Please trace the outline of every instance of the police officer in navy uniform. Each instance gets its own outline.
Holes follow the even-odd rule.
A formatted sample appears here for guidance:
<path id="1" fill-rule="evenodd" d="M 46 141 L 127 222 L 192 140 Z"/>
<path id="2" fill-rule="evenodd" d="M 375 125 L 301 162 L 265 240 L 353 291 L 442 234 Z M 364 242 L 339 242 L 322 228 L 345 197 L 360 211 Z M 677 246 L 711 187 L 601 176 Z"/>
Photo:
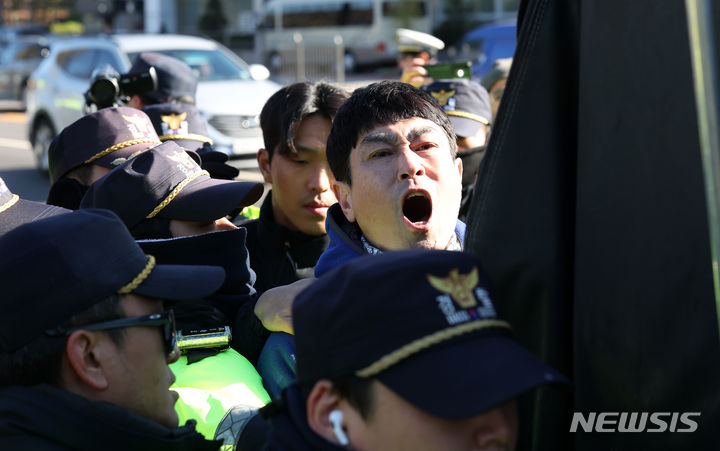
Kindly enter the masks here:
<path id="1" fill-rule="evenodd" d="M 47 203 L 73 210 L 77 209 L 83 196 L 91 184 L 129 158 L 161 143 L 147 115 L 137 109 L 126 107 L 114 107 L 103 109 L 91 114 L 84 116 L 63 129 L 51 142 L 48 152 L 51 187 L 48 194 Z"/>
<path id="2" fill-rule="evenodd" d="M 263 406 L 269 398 L 256 371 L 243 355 L 259 352 L 263 337 L 253 340 L 262 326 L 257 318 L 242 315 L 242 320 L 237 320 L 239 312 L 252 311 L 256 296 L 253 286 L 255 276 L 249 265 L 245 240 L 246 230 L 233 225 L 226 216 L 258 200 L 264 190 L 261 183 L 213 179 L 172 139 L 158 146 L 142 153 L 118 167 L 91 186 L 81 204 L 81 208 L 106 208 L 116 212 L 146 252 L 151 253 L 163 264 L 208 264 L 222 266 L 228 275 L 218 291 L 198 302 L 184 304 L 177 312 L 178 324 L 184 335 L 203 329 L 232 327 L 233 333 L 224 347 L 191 349 L 171 366 L 178 379 L 177 384 L 181 399 L 179 403 L 181 417 L 198 419 L 198 429 L 209 438 L 215 437 L 218 426 L 229 408 L 239 403 L 251 407 Z"/>
<path id="3" fill-rule="evenodd" d="M 157 77 L 157 88 L 153 91 L 144 92 L 131 97 L 128 105 L 134 108 L 141 109 L 148 105 L 163 103 L 178 103 L 195 104 L 195 98 L 197 87 L 197 77 L 191 68 L 184 62 L 176 58 L 159 53 L 151 52 L 141 52 L 135 59 L 128 73 L 147 73 L 151 67 L 155 69 Z"/>
<path id="4" fill-rule="evenodd" d="M 207 127 L 196 106 L 197 76 L 186 63 L 178 59 L 164 54 L 152 52 L 142 52 L 136 57 L 128 73 L 146 73 L 151 67 L 155 69 L 157 77 L 157 89 L 131 96 L 128 105 L 145 111 L 151 118 L 158 134 L 163 142 L 169 139 L 182 139 L 178 144 L 196 152 L 201 156 L 201 166 L 210 173 L 211 177 L 231 180 L 237 176 L 239 171 L 227 163 L 229 156 L 215 149 L 211 140 L 207 136 Z M 163 115 L 170 122 L 164 122 Z M 187 135 L 182 138 L 175 135 Z M 188 132 L 189 127 L 194 130 Z"/>
<path id="5" fill-rule="evenodd" d="M 205 450 L 218 449 L 220 443 L 207 441 L 195 431 L 194 420 L 178 427 L 178 417 L 174 409 L 178 394 L 169 390 L 174 378 L 167 365 L 178 359 L 173 312 L 163 304 L 168 301 L 184 301 L 210 295 L 222 285 L 225 275 L 221 267 L 162 265 L 141 250 L 118 217 L 108 210 L 82 210 L 38 220 L 16 228 L 0 238 L 0 269 L 4 282 L 0 303 L 3 313 L 0 317 L 0 449 L 65 449 L 84 450 L 109 449 Z"/>
<path id="6" fill-rule="evenodd" d="M 463 252 L 411 250 L 357 258 L 329 272 L 300 293 L 293 306 L 293 320 L 296 336 L 297 382 L 284 391 L 282 400 L 260 410 L 273 423 L 268 448 L 272 450 L 409 449 L 417 450 L 515 449 L 518 428 L 515 401 L 519 395 L 551 383 L 565 383 L 565 378 L 513 341 L 511 325 L 497 316 L 492 288 L 477 259 Z"/>

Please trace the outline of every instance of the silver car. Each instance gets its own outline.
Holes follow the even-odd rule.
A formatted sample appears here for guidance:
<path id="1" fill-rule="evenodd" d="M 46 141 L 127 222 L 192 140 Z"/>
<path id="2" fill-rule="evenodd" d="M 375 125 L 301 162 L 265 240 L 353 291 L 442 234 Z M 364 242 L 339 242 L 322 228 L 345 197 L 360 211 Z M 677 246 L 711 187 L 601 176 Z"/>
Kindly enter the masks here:
<path id="1" fill-rule="evenodd" d="M 47 171 L 47 153 L 50 142 L 59 131 L 88 112 L 84 95 L 88 88 L 93 70 L 110 65 L 120 73 L 126 72 L 137 54 L 143 52 L 158 52 L 181 59 L 194 69 L 198 77 L 196 105 L 208 122 L 210 138 L 214 140 L 216 149 L 227 153 L 239 168 L 257 168 L 256 153 L 263 145 L 258 117 L 265 102 L 281 86 L 267 79 L 270 72 L 262 65 L 249 65 L 231 51 L 214 41 L 199 37 L 167 34 L 129 34 L 104 37 L 86 37 L 69 39 L 52 43 L 49 55 L 30 76 L 26 93 L 28 137 L 31 143 L 38 169 Z"/>
<path id="2" fill-rule="evenodd" d="M 0 54 L 0 98 L 25 102 L 25 90 L 27 82 L 29 76 L 49 53 L 49 39 L 43 36 L 33 36 L 29 35 L 19 37 L 4 48 Z"/>

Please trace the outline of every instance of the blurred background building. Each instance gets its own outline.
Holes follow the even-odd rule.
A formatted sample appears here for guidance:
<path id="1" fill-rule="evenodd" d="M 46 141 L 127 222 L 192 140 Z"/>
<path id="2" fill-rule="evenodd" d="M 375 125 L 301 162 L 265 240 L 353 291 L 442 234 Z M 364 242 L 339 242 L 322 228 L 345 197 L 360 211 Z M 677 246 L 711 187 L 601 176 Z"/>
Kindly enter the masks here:
<path id="1" fill-rule="evenodd" d="M 243 55 L 260 62 L 263 52 L 258 37 L 258 28 L 266 14 L 267 0 L 0 0 L 0 24 L 5 34 L 42 31 L 45 26 L 51 31 L 60 33 L 141 32 L 155 33 L 160 32 L 200 35 L 212 38 Z M 398 11 L 413 10 L 413 4 L 422 3 L 431 22 L 431 32 L 450 45 L 456 42 L 468 31 L 482 24 L 516 16 L 520 0 L 393 0 L 401 6 L 393 8 Z M 308 0 L 287 0 L 287 4 L 293 4 L 296 9 L 318 1 Z M 328 5 L 341 2 L 322 2 Z"/>

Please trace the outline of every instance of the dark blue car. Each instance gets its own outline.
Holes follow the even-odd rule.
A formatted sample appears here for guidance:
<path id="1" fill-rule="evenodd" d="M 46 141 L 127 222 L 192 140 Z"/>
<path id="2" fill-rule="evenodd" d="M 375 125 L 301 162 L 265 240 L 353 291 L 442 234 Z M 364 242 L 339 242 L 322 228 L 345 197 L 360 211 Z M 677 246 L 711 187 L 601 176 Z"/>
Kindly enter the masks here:
<path id="1" fill-rule="evenodd" d="M 513 57 L 516 45 L 516 19 L 501 21 L 480 26 L 466 33 L 458 43 L 458 46 L 463 54 L 471 55 L 473 78 L 480 78 L 491 68 L 495 59 Z"/>

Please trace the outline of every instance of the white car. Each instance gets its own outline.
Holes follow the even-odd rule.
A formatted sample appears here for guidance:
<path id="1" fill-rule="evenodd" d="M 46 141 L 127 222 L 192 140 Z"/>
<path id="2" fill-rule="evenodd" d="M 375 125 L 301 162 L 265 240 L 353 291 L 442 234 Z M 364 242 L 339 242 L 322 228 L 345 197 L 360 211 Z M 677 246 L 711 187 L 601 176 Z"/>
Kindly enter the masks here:
<path id="1" fill-rule="evenodd" d="M 126 73 L 136 55 L 142 52 L 158 52 L 181 59 L 194 69 L 198 77 L 196 104 L 208 123 L 210 138 L 214 140 L 216 149 L 225 152 L 235 161 L 234 165 L 241 168 L 257 168 L 256 151 L 263 146 L 262 135 L 259 125 L 259 114 L 267 99 L 282 86 L 269 80 L 269 72 L 263 65 L 249 65 L 227 48 L 214 41 L 199 37 L 167 34 L 128 34 L 103 37 L 83 37 L 56 41 L 51 44 L 49 55 L 31 75 L 28 83 L 27 96 L 28 137 L 31 143 L 38 169 L 47 171 L 47 153 L 50 142 L 57 133 L 87 112 L 84 94 L 88 89 L 93 70 L 111 65 L 119 73 Z"/>

